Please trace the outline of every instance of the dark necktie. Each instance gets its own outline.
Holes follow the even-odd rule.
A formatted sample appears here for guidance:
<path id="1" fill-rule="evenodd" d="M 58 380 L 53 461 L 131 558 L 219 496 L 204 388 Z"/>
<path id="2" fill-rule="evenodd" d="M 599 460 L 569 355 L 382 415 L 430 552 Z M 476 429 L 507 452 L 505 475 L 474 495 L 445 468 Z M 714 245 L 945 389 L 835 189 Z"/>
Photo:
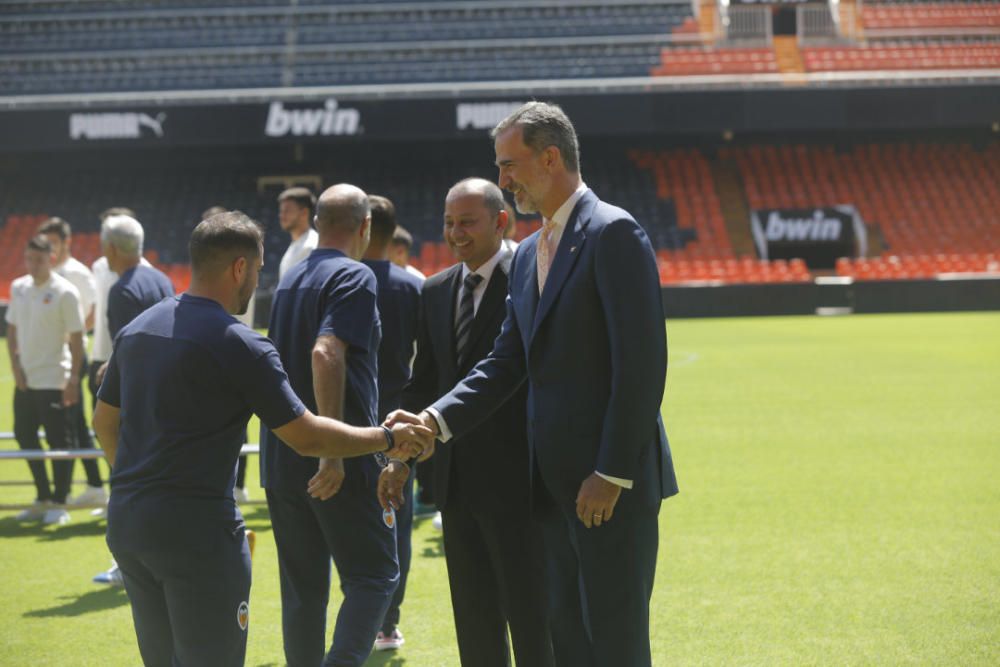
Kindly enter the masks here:
<path id="1" fill-rule="evenodd" d="M 456 359 L 460 367 L 463 363 L 467 345 L 469 341 L 474 313 L 474 307 L 473 292 L 483 279 L 481 275 L 474 273 L 469 273 L 463 281 L 463 288 L 459 304 L 458 315 L 455 328 L 456 352 Z"/>

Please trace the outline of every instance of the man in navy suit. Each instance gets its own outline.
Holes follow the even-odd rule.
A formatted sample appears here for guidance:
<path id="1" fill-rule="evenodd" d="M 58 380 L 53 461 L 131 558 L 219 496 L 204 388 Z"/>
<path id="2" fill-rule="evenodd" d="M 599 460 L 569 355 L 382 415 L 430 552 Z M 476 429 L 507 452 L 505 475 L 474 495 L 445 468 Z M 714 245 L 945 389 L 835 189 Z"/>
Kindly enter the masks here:
<path id="1" fill-rule="evenodd" d="M 678 492 L 671 457 L 660 414 L 666 369 L 666 339 L 656 263 L 648 237 L 628 212 L 601 201 L 581 180 L 577 138 L 570 120 L 558 106 L 531 101 L 508 116 L 493 131 L 500 186 L 513 194 L 518 211 L 543 215 L 543 228 L 520 244 L 510 268 L 506 318 L 492 352 L 447 394 L 416 417 L 398 412 L 392 419 L 417 419 L 438 432 L 443 443 L 467 433 L 481 423 L 527 380 L 527 413 L 534 512 L 548 518 L 546 552 L 549 561 L 553 643 L 559 665 L 650 666 L 649 611 L 658 545 L 658 512 L 662 499 Z"/>

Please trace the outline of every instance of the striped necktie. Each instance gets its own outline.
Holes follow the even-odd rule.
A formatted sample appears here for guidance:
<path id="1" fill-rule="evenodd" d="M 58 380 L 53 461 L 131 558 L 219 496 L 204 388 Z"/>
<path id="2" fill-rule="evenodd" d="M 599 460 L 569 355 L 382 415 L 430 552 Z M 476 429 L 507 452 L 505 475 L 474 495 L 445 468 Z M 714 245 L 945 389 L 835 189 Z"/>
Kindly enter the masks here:
<path id="1" fill-rule="evenodd" d="M 473 292 L 483 279 L 483 276 L 476 273 L 469 273 L 463 281 L 463 288 L 460 300 L 457 320 L 455 325 L 456 357 L 459 366 L 463 365 L 467 346 L 469 341 L 474 313 L 474 305 Z"/>

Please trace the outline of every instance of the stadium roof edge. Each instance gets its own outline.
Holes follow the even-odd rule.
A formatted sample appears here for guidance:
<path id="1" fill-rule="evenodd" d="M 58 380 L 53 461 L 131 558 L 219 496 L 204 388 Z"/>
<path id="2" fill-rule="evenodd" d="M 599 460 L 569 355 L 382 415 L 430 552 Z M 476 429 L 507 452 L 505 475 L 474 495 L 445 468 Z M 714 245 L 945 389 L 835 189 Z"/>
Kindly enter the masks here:
<path id="1" fill-rule="evenodd" d="M 781 74 L 633 77 L 627 78 L 531 80 L 509 81 L 421 83 L 370 85 L 161 91 L 0 96 L 0 110 L 60 109 L 132 105 L 220 104 L 276 101 L 305 102 L 334 97 L 340 100 L 487 97 L 538 97 L 555 94 L 590 94 L 660 92 L 693 92 L 705 90 L 759 90 L 810 87 L 918 87 L 924 85 L 960 85 L 1000 82 L 1000 68 L 970 70 L 844 72 Z"/>

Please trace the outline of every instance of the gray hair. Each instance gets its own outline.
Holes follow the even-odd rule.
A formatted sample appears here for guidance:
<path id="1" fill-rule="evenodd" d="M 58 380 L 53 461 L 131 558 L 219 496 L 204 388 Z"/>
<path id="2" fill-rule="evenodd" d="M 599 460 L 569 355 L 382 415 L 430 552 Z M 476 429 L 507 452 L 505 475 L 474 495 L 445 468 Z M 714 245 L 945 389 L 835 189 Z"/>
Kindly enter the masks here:
<path id="1" fill-rule="evenodd" d="M 112 246 L 119 252 L 127 256 L 134 257 L 141 256 L 143 251 L 144 233 L 142 225 L 134 218 L 126 215 L 113 215 L 104 219 L 101 227 L 100 238 L 102 243 Z"/>
<path id="2" fill-rule="evenodd" d="M 521 127 L 523 142 L 537 154 L 549 146 L 554 146 L 559 150 L 566 168 L 569 172 L 576 174 L 580 171 L 579 147 L 575 129 L 567 115 L 558 105 L 533 101 L 525 104 L 513 112 L 494 127 L 489 136 L 494 139 L 500 134 L 513 127 Z"/>

